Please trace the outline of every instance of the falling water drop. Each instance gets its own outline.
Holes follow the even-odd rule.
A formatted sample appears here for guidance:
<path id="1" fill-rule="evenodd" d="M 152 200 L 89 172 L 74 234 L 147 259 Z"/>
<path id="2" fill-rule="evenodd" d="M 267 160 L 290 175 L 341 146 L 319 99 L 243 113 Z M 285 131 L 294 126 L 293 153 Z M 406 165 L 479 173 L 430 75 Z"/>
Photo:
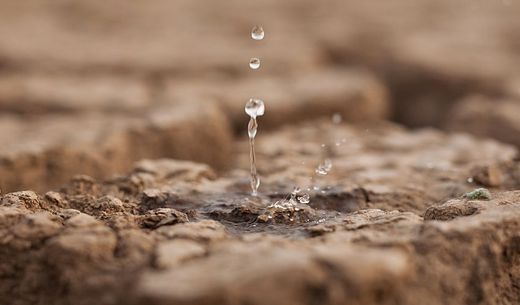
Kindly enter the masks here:
<path id="1" fill-rule="evenodd" d="M 259 99 L 255 98 L 251 98 L 246 104 L 245 108 L 245 112 L 253 119 L 256 119 L 256 117 L 264 115 L 265 110 L 265 106 L 263 101 Z"/>
<path id="2" fill-rule="evenodd" d="M 265 33 L 262 27 L 263 26 L 254 26 L 251 32 L 251 35 L 252 39 L 256 40 L 260 40 L 264 39 Z"/>
<path id="3" fill-rule="evenodd" d="M 260 59 L 256 58 L 251 58 L 249 64 L 249 65 L 251 69 L 255 70 L 259 69 L 261 64 Z"/>

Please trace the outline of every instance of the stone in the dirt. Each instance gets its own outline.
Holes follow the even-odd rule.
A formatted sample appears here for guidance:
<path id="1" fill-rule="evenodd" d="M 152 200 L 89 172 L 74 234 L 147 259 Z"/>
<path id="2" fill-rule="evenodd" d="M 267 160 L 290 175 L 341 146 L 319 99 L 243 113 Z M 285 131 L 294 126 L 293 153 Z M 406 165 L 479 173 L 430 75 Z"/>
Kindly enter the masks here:
<path id="1" fill-rule="evenodd" d="M 140 221 L 143 227 L 155 229 L 167 225 L 174 225 L 174 224 L 187 222 L 189 221 L 187 215 L 181 212 L 177 211 L 173 209 L 165 208 L 158 208 L 160 209 L 150 210 L 145 213 Z"/>

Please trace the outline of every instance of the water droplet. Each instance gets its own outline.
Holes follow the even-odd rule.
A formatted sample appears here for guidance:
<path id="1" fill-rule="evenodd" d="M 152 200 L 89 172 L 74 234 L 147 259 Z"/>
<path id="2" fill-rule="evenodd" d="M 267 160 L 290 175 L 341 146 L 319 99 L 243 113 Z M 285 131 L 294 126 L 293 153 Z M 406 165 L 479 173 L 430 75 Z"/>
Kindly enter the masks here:
<path id="1" fill-rule="evenodd" d="M 318 169 L 317 167 L 315 171 L 316 173 L 317 174 L 323 176 L 327 175 L 329 173 L 320 166 L 322 165 L 318 166 Z"/>
<path id="2" fill-rule="evenodd" d="M 467 180 L 468 183 L 473 183 L 474 182 L 474 178 L 473 177 L 469 177 Z"/>
<path id="3" fill-rule="evenodd" d="M 249 65 L 251 69 L 256 70 L 261 67 L 260 66 L 261 64 L 260 59 L 256 58 L 251 58 L 249 62 Z"/>
<path id="4" fill-rule="evenodd" d="M 265 106 L 263 101 L 259 99 L 253 98 L 251 98 L 246 104 L 245 108 L 245 112 L 252 118 L 256 118 L 256 117 L 264 115 L 265 110 Z"/>
<path id="5" fill-rule="evenodd" d="M 308 204 L 310 201 L 310 195 L 306 193 L 305 192 L 302 196 L 298 197 L 298 201 L 302 204 Z"/>
<path id="6" fill-rule="evenodd" d="M 252 39 L 256 40 L 260 40 L 264 39 L 265 33 L 262 27 L 263 26 L 254 26 L 251 32 L 251 35 Z"/>
<path id="7" fill-rule="evenodd" d="M 324 176 L 328 174 L 332 168 L 332 161 L 329 159 L 325 159 L 316 169 L 316 174 Z"/>
<path id="8" fill-rule="evenodd" d="M 321 148 L 326 148 L 326 144 L 321 144 Z"/>
<path id="9" fill-rule="evenodd" d="M 328 159 L 325 159 L 323 163 L 324 166 L 327 171 L 330 171 L 332 168 L 332 160 Z"/>
<path id="10" fill-rule="evenodd" d="M 332 120 L 333 124 L 340 124 L 342 122 L 342 118 L 341 114 L 337 113 L 335 113 L 334 115 L 333 113 Z"/>

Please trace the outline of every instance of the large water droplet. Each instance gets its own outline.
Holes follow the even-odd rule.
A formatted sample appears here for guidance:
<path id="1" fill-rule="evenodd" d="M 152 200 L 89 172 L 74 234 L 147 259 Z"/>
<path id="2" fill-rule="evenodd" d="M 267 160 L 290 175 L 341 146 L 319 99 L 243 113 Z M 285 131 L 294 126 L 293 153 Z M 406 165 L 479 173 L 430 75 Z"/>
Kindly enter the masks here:
<path id="1" fill-rule="evenodd" d="M 256 118 L 256 117 L 264 115 L 265 110 L 265 106 L 263 101 L 259 99 L 253 98 L 251 98 L 246 104 L 245 108 L 245 112 L 252 118 Z"/>
<path id="2" fill-rule="evenodd" d="M 256 58 L 251 58 L 249 64 L 249 65 L 251 69 L 255 70 L 259 69 L 261 64 L 260 59 Z"/>
<path id="3" fill-rule="evenodd" d="M 265 34 L 264 30 L 263 30 L 262 26 L 254 26 L 251 32 L 251 35 L 252 39 L 257 40 L 261 40 L 264 38 Z"/>

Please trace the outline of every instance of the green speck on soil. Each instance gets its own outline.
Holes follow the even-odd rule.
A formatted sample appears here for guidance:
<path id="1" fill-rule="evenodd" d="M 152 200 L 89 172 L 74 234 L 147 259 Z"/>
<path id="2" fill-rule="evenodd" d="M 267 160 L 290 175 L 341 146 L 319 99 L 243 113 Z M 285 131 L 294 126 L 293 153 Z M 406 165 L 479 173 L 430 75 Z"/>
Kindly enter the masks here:
<path id="1" fill-rule="evenodd" d="M 469 192 L 464 195 L 464 198 L 466 198 L 470 200 L 491 200 L 491 193 L 485 188 L 478 188 L 473 191 Z"/>

